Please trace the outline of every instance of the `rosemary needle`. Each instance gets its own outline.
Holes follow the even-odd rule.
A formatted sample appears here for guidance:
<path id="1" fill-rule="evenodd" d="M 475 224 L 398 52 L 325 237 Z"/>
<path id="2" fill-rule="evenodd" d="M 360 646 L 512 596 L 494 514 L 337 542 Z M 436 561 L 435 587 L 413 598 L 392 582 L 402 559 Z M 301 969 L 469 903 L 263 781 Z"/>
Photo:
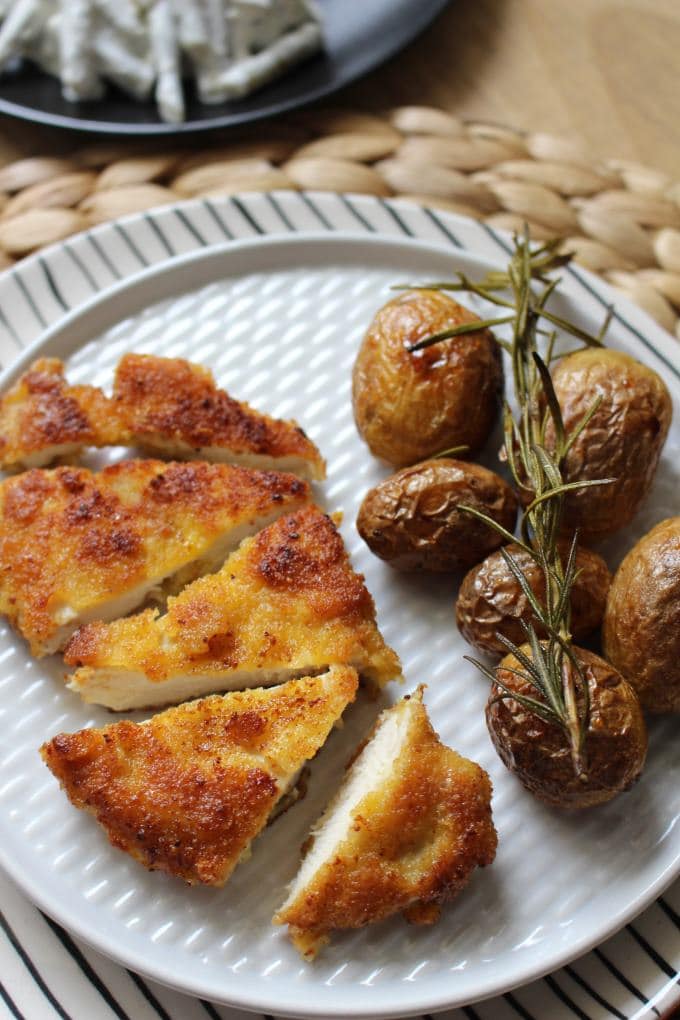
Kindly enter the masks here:
<path id="1" fill-rule="evenodd" d="M 575 773 L 585 780 L 588 774 L 585 741 L 589 723 L 589 687 L 572 646 L 570 627 L 570 594 L 576 575 L 577 533 L 573 537 L 565 563 L 558 544 L 565 493 L 575 488 L 610 483 L 610 479 L 565 484 L 562 468 L 568 451 L 599 405 L 597 400 L 578 424 L 567 433 L 548 368 L 555 357 L 556 328 L 580 341 L 581 346 L 601 346 L 611 317 L 610 311 L 596 336 L 545 307 L 560 279 L 553 273 L 568 264 L 572 256 L 558 252 L 559 239 L 532 249 L 526 227 L 523 235 L 514 238 L 514 249 L 505 272 L 492 271 L 475 284 L 460 272 L 453 282 L 439 282 L 422 288 L 475 294 L 504 309 L 498 317 L 460 326 L 423 339 L 409 349 L 415 352 L 454 336 L 496 325 L 511 324 L 513 340 L 502 345 L 510 355 L 518 409 L 516 418 L 506 401 L 503 413 L 505 456 L 516 485 L 526 496 L 518 544 L 534 558 L 543 575 L 545 596 L 543 604 L 535 595 L 513 555 L 502 549 L 505 561 L 527 599 L 534 618 L 525 628 L 529 654 L 499 634 L 495 635 L 518 662 L 520 669 L 513 670 L 532 685 L 537 697 L 525 696 L 505 686 L 495 672 L 473 659 L 469 659 L 496 686 L 496 699 L 512 698 L 539 717 L 562 727 L 569 744 Z M 483 520 L 509 541 L 518 541 L 488 516 L 471 507 L 459 508 Z"/>

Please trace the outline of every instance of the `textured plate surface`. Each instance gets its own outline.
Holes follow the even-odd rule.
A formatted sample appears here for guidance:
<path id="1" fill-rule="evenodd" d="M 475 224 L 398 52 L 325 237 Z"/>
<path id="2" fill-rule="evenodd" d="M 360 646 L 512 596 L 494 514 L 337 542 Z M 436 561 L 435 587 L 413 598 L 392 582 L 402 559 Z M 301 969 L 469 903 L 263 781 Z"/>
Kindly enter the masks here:
<path id="1" fill-rule="evenodd" d="M 266 117 L 309 103 L 333 92 L 371 70 L 408 44 L 446 6 L 449 0 L 372 0 L 367 4 L 337 0 L 319 0 L 325 36 L 325 47 L 323 52 L 244 99 L 217 104 L 201 104 L 188 88 L 186 121 L 180 125 L 161 122 L 154 102 L 136 102 L 112 87 L 100 102 L 75 104 L 62 98 L 60 82 L 33 66 L 25 65 L 15 73 L 0 78 L 0 112 L 24 119 L 82 131 L 130 135 L 172 135 L 229 127 Z"/>
<path id="2" fill-rule="evenodd" d="M 109 713 L 85 707 L 61 686 L 59 661 L 33 662 L 7 628 L 0 629 L 2 705 L 0 815 L 0 860 L 12 876 L 43 909 L 98 948 L 136 970 L 204 997 L 279 1014 L 332 1015 L 405 1015 L 487 997 L 553 969 L 603 939 L 651 902 L 678 873 L 680 793 L 675 774 L 680 756 L 672 719 L 654 723 L 648 767 L 639 786 L 603 809 L 573 819 L 536 804 L 502 767 L 490 744 L 482 717 L 486 686 L 461 658 L 466 648 L 453 625 L 454 584 L 399 577 L 366 552 L 352 525 L 363 492 L 388 472 L 363 447 L 354 429 L 349 398 L 351 364 L 364 328 L 394 282 L 446 276 L 456 267 L 477 275 L 489 262 L 451 246 L 457 242 L 499 262 L 498 242 L 471 223 L 430 217 L 414 207 L 365 200 L 309 199 L 298 195 L 188 205 L 106 227 L 61 246 L 0 280 L 4 357 L 48 322 L 60 321 L 39 344 L 40 352 L 67 357 L 71 379 L 108 385 L 117 359 L 128 349 L 186 357 L 208 364 L 231 392 L 274 414 L 297 417 L 329 459 L 329 478 L 320 491 L 326 507 L 345 510 L 343 531 L 356 566 L 366 574 L 385 636 L 402 656 L 409 688 L 426 680 L 428 707 L 443 738 L 488 769 L 494 782 L 494 813 L 500 839 L 498 858 L 431 930 L 408 927 L 400 920 L 337 939 L 314 967 L 303 965 L 269 919 L 296 867 L 297 848 L 378 707 L 361 701 L 315 762 L 309 797 L 270 828 L 223 891 L 189 889 L 162 875 L 148 874 L 109 846 L 96 824 L 70 807 L 36 755 L 37 744 L 59 731 L 109 721 Z M 627 308 L 611 328 L 610 344 L 638 355 L 663 371 L 678 407 L 680 392 L 673 343 L 657 329 L 635 336 L 649 321 Z M 652 497 L 625 540 L 606 548 L 613 566 L 633 539 L 676 509 L 680 426 L 674 424 Z M 414 234 L 437 245 L 346 236 L 280 238 L 202 249 L 201 243 L 250 234 L 348 222 L 349 210 L 362 230 Z M 603 288 L 579 273 L 566 278 L 557 303 L 592 329 L 600 317 Z M 142 272 L 64 317 L 66 309 L 134 268 L 184 250 L 184 258 Z M 3 381 L 13 378 L 37 351 L 24 354 Z"/>

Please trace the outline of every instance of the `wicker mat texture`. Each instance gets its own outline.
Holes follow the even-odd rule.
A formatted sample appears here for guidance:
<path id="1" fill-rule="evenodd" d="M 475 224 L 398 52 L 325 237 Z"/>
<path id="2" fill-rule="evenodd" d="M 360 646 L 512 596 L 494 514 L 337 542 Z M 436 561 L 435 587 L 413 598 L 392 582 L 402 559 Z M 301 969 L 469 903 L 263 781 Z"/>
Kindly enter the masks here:
<path id="1" fill-rule="evenodd" d="M 595 161 L 579 143 L 543 133 L 529 134 L 498 125 L 463 121 L 436 108 L 406 105 L 380 115 L 344 109 L 313 109 L 251 127 L 203 149 L 202 142 L 178 143 L 172 148 L 139 141 L 87 144 L 67 157 L 35 156 L 0 167 L 0 267 L 89 226 L 181 199 L 250 191 L 300 189 L 362 193 L 404 199 L 480 219 L 512 232 L 527 222 L 534 239 L 560 237 L 579 263 L 602 276 L 680 339 L 680 184 L 654 168 L 616 159 Z"/>

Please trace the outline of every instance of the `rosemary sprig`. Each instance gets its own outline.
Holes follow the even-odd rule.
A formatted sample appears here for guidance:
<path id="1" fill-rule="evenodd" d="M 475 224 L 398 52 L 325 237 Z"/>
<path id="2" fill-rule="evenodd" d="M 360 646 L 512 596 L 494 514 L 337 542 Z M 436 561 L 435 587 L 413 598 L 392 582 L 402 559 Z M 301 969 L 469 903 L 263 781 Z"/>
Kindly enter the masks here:
<path id="1" fill-rule="evenodd" d="M 503 558 L 527 599 L 534 619 L 524 627 L 531 655 L 497 633 L 497 638 L 515 657 L 520 668 L 509 670 L 531 684 L 537 697 L 521 694 L 504 684 L 497 673 L 474 659 L 469 659 L 500 691 L 496 699 L 512 698 L 537 716 L 562 728 L 569 743 L 575 773 L 585 780 L 587 767 L 585 745 L 590 709 L 587 682 L 572 646 L 570 627 L 571 610 L 570 595 L 577 573 L 576 565 L 577 533 L 574 537 L 564 564 L 558 542 L 565 493 L 590 485 L 607 484 L 611 479 L 564 483 L 563 467 L 568 452 L 597 409 L 597 400 L 576 426 L 567 431 L 547 366 L 555 359 L 556 328 L 580 341 L 580 346 L 602 346 L 611 315 L 610 311 L 596 336 L 545 307 L 560 279 L 552 273 L 568 264 L 571 256 L 559 253 L 557 239 L 532 250 L 527 230 L 523 236 L 514 238 L 514 250 L 505 272 L 492 271 L 475 284 L 460 272 L 453 283 L 439 282 L 424 288 L 455 292 L 467 290 L 503 308 L 503 314 L 475 325 L 479 328 L 503 324 L 512 325 L 512 341 L 502 343 L 510 355 L 518 409 L 516 419 L 507 401 L 504 406 L 504 454 L 517 487 L 527 495 L 518 540 L 489 517 L 472 507 L 459 507 L 494 528 L 506 541 L 518 543 L 534 560 L 543 574 L 545 601 L 539 602 L 515 558 L 503 548 Z M 410 348 L 413 352 L 472 330 L 468 323 L 421 340 Z"/>

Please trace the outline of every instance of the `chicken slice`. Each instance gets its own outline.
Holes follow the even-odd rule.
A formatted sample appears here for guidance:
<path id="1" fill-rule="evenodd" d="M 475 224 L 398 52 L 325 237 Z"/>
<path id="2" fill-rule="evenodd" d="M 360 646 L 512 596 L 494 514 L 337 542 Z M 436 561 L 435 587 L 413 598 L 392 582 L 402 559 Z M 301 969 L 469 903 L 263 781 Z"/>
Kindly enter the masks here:
<path id="1" fill-rule="evenodd" d="M 93 728 L 56 736 L 41 748 L 42 757 L 74 805 L 93 814 L 114 846 L 127 852 L 147 868 L 167 872 L 192 884 L 223 885 L 265 824 L 278 800 L 291 788 L 305 762 L 316 754 L 347 705 L 355 699 L 358 680 L 355 670 L 337 666 L 321 676 L 300 679 L 269 690 L 261 689 L 206 698 L 169 709 L 140 724 L 125 720 L 99 729 Z"/>
<path id="2" fill-rule="evenodd" d="M 74 458 L 87 446 L 117 445 L 125 431 L 124 425 L 116 416 L 111 402 L 98 388 L 90 386 L 71 386 L 65 381 L 63 362 L 54 358 L 41 358 L 34 362 L 15 384 L 0 400 L 0 467 L 9 470 L 42 467 L 61 457 Z"/>
<path id="3" fill-rule="evenodd" d="M 318 450 L 295 422 L 278 420 L 255 411 L 245 403 L 240 403 L 218 388 L 211 373 L 206 369 L 183 360 L 133 354 L 128 354 L 121 359 L 116 372 L 113 397 L 117 412 L 128 424 L 133 442 L 155 453 L 175 457 L 195 457 L 215 461 L 227 461 L 257 468 L 277 468 L 290 471 L 313 480 L 325 478 L 325 464 Z"/>
<path id="4" fill-rule="evenodd" d="M 257 411 L 220 390 L 208 370 L 183 360 L 131 354 L 124 356 L 118 365 L 111 399 L 95 386 L 69 386 L 64 376 L 64 365 L 57 359 L 39 359 L 0 401 L 0 467 L 11 470 L 43 466 L 59 458 L 76 458 L 85 447 L 124 446 L 135 445 L 162 456 L 233 463 L 253 468 L 289 471 L 314 481 L 325 478 L 325 463 L 318 450 L 295 422 L 275 419 Z"/>
<path id="5" fill-rule="evenodd" d="M 87 621 L 112 619 L 136 609 L 158 586 L 173 578 L 175 584 L 187 583 L 203 572 L 218 569 L 242 539 L 310 500 L 309 485 L 291 474 L 253 471 L 236 466 L 150 461 L 123 461 L 95 474 L 83 468 L 34 469 L 0 483 L 0 610 L 29 643 L 33 654 L 40 657 L 63 647 L 76 629 Z"/>
<path id="6" fill-rule="evenodd" d="M 280 519 L 242 544 L 217 573 L 194 581 L 177 597 L 169 599 L 167 613 L 161 617 L 156 609 L 110 623 L 91 623 L 78 630 L 66 648 L 65 661 L 77 668 L 68 685 L 87 701 L 119 710 L 175 703 L 211 692 L 272 685 L 292 678 L 321 672 L 333 664 L 351 665 L 372 682 L 381 684 L 401 673 L 398 658 L 381 637 L 376 624 L 374 604 L 361 576 L 353 572 L 342 540 L 331 519 L 312 505 Z"/>
<path id="7" fill-rule="evenodd" d="M 498 843 L 490 809 L 491 783 L 483 769 L 441 743 L 428 718 L 420 689 L 381 714 L 372 734 L 350 768 L 343 783 L 314 828 L 309 847 L 284 903 L 273 919 L 275 924 L 287 924 L 294 945 L 306 959 L 313 959 L 334 930 L 358 928 L 401 912 L 411 923 L 432 924 L 438 919 L 441 905 L 463 889 L 475 867 L 491 864 Z"/>

